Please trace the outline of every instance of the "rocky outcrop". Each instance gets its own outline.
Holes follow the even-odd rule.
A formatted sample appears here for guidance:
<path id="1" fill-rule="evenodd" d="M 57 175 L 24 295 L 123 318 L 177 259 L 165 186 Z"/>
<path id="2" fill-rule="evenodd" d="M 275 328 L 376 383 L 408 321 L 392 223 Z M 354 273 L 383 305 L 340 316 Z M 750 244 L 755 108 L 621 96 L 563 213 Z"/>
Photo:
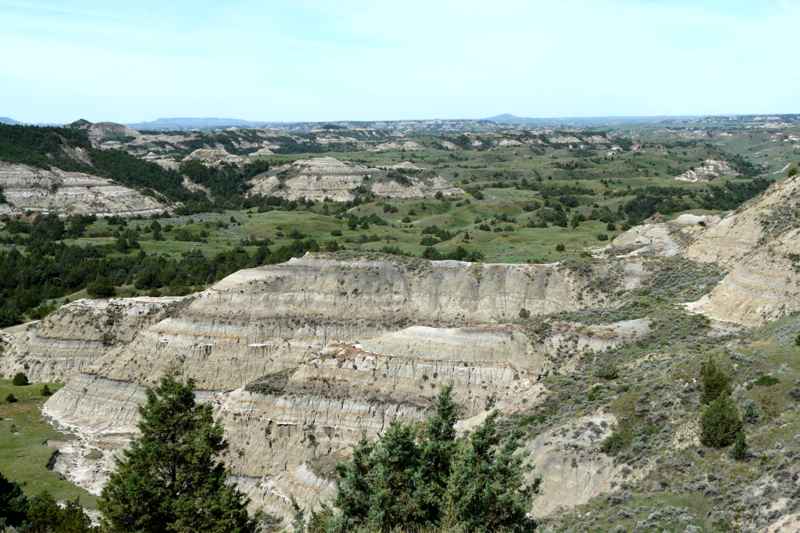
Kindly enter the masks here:
<path id="1" fill-rule="evenodd" d="M 286 515 L 290 496 L 310 505 L 330 495 L 332 469 L 364 432 L 373 437 L 397 417 L 413 420 L 423 418 L 442 384 L 453 383 L 456 398 L 465 408 L 464 417 L 483 416 L 492 405 L 505 410 L 536 403 L 546 392 L 538 380 L 543 373 L 561 367 L 568 368 L 570 357 L 630 340 L 647 330 L 646 324 L 622 324 L 617 327 L 599 326 L 590 331 L 564 325 L 543 334 L 533 332 L 533 317 L 560 311 L 608 305 L 610 296 L 625 285 L 618 267 L 597 261 L 587 272 L 558 265 L 506 265 L 340 256 L 309 256 L 278 265 L 240 271 L 192 297 L 165 303 L 162 311 L 125 342 L 128 325 L 120 323 L 118 341 L 105 348 L 90 344 L 94 354 L 77 367 L 62 366 L 69 380 L 44 406 L 48 418 L 78 434 L 81 439 L 63 454 L 61 469 L 72 479 L 92 489 L 101 486 L 114 452 L 134 434 L 138 403 L 143 399 L 144 389 L 169 371 L 196 380 L 201 400 L 211 402 L 232 446 L 227 458 L 238 484 L 268 510 Z M 78 337 L 83 330 L 73 308 L 51 318 Z"/>
<path id="2" fill-rule="evenodd" d="M 437 176 L 423 177 L 417 170 L 412 171 L 407 167 L 384 170 L 351 163 L 343 162 L 331 157 L 321 157 L 296 161 L 255 177 L 251 181 L 251 195 L 276 196 L 292 200 L 307 199 L 318 201 L 328 199 L 341 202 L 354 200 L 358 193 L 371 192 L 378 196 L 401 198 L 411 198 L 430 197 L 440 193 L 447 196 L 463 194 L 462 190 L 452 186 L 444 178 Z"/>
<path id="3" fill-rule="evenodd" d="M 595 496 L 614 490 L 624 478 L 623 473 L 623 466 L 615 464 L 614 459 L 599 450 L 601 442 L 611 434 L 616 422 L 614 415 L 607 413 L 598 413 L 579 418 L 541 434 L 528 444 L 526 451 L 533 469 L 532 475 L 541 478 L 541 495 L 534 500 L 533 509 L 534 516 L 543 517 L 551 515 L 560 509 L 568 509 L 587 502 Z"/>
<path id="4" fill-rule="evenodd" d="M 6 337 L 7 348 L 0 357 L 0 375 L 10 376 L 21 370 L 33 381 L 41 382 L 62 380 L 78 373 L 117 346 L 130 343 L 140 330 L 159 321 L 181 304 L 186 299 L 167 297 L 158 298 L 138 297 L 125 299 L 97 300 L 82 299 L 63 306 L 42 320 L 15 327 Z"/>
<path id="5" fill-rule="evenodd" d="M 213 149 L 211 148 L 201 148 L 193 151 L 182 160 L 185 161 L 199 161 L 208 166 L 216 167 L 223 164 L 238 165 L 242 165 L 247 162 L 250 158 L 228 153 L 224 148 Z"/>
<path id="6" fill-rule="evenodd" d="M 684 254 L 693 241 L 705 232 L 707 228 L 715 225 L 720 221 L 720 217 L 713 215 L 702 215 L 682 214 L 673 220 L 660 222 L 650 221 L 625 231 L 616 237 L 606 251 L 613 254 L 626 253 L 633 256 L 642 255 L 652 255 L 664 257 L 669 257 Z"/>
<path id="7" fill-rule="evenodd" d="M 735 176 L 737 174 L 726 161 L 710 159 L 706 159 L 701 166 L 690 169 L 674 178 L 675 180 L 693 183 L 711 181 L 723 176 Z"/>
<path id="8" fill-rule="evenodd" d="M 686 257 L 700 262 L 718 262 L 728 268 L 728 274 L 711 293 L 689 305 L 689 309 L 702 313 L 714 319 L 748 325 L 757 325 L 800 309 L 800 246 L 797 238 L 800 233 L 800 177 L 792 177 L 774 184 L 760 196 L 726 217 L 699 236 L 686 250 Z"/>
<path id="9" fill-rule="evenodd" d="M 130 188 L 116 184 L 108 179 L 80 172 L 69 172 L 54 168 L 47 170 L 19 164 L 0 163 L 0 186 L 12 213 L 16 214 L 28 211 L 63 214 L 91 214 L 99 216 L 128 216 L 161 214 L 167 210 L 167 206 L 155 199 Z"/>

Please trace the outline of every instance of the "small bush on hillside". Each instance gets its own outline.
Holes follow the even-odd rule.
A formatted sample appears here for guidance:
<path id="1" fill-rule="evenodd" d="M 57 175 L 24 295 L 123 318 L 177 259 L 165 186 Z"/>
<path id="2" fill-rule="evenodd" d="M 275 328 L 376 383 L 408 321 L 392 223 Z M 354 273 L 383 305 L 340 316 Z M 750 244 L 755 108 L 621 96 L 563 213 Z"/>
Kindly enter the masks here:
<path id="1" fill-rule="evenodd" d="M 736 438 L 731 453 L 732 458 L 738 461 L 741 461 L 746 459 L 749 453 L 745 435 L 743 431 L 739 431 L 736 436 Z"/>
<path id="2" fill-rule="evenodd" d="M 743 426 L 739 413 L 732 399 L 726 394 L 721 394 L 704 409 L 701 418 L 701 443 L 706 446 L 714 448 L 721 448 L 726 447 L 734 443 Z"/>
<path id="3" fill-rule="evenodd" d="M 775 385 L 779 383 L 779 379 L 769 375 L 762 375 L 753 382 L 753 385 L 758 386 L 766 386 L 766 387 Z"/>
<path id="4" fill-rule="evenodd" d="M 51 396 L 52 394 L 52 392 L 47 384 L 46 384 L 42 387 L 41 394 L 42 396 L 47 397 Z"/>
<path id="5" fill-rule="evenodd" d="M 521 308 L 519 311 L 519 318 L 524 319 L 529 319 L 531 315 L 530 311 L 525 308 Z"/>
<path id="6" fill-rule="evenodd" d="M 13 393 L 9 393 L 6 397 L 5 399 L 6 403 L 10 404 L 12 403 L 16 403 L 18 400 L 14 394 Z"/>
<path id="7" fill-rule="evenodd" d="M 555 248 L 557 250 L 555 251 L 561 252 L 565 251 L 565 245 L 562 243 L 558 243 Z"/>
<path id="8" fill-rule="evenodd" d="M 612 380 L 616 379 L 619 375 L 618 369 L 613 362 L 606 362 L 596 371 L 596 376 L 602 379 L 608 380 Z"/>
<path id="9" fill-rule="evenodd" d="M 745 423 L 753 424 L 757 422 L 760 417 L 760 413 L 757 404 L 752 400 L 749 399 L 744 402 L 743 413 L 743 419 Z"/>
<path id="10" fill-rule="evenodd" d="M 721 370 L 714 359 L 709 357 L 701 366 L 702 395 L 701 400 L 703 404 L 709 404 L 721 395 L 730 395 L 731 389 L 730 378 L 725 372 Z"/>
<path id="11" fill-rule="evenodd" d="M 597 240 L 600 241 L 608 241 L 609 239 L 608 235 L 604 233 L 602 233 L 597 235 Z"/>
<path id="12" fill-rule="evenodd" d="M 14 386 L 26 386 L 30 383 L 27 377 L 23 372 L 19 372 L 14 375 L 12 382 Z"/>
<path id="13" fill-rule="evenodd" d="M 623 428 L 619 427 L 601 443 L 601 451 L 606 454 L 612 456 L 616 455 L 628 446 L 631 441 L 631 436 L 630 432 Z"/>

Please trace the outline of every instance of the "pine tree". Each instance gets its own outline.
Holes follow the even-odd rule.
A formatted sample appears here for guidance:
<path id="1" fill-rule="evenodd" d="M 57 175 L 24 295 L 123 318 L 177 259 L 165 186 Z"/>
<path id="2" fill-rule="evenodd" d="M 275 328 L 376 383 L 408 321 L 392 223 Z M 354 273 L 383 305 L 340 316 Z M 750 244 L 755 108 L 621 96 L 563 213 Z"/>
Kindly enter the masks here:
<path id="1" fill-rule="evenodd" d="M 136 531 L 145 533 L 166 531 L 215 533 L 255 531 L 255 523 L 246 512 L 247 498 L 227 482 L 227 471 L 218 458 L 227 448 L 222 427 L 213 420 L 211 406 L 195 402 L 193 381 L 183 384 L 166 376 L 155 390 L 147 390 L 147 403 L 140 407 L 139 436 L 124 453 L 102 494 L 99 504 L 106 530 L 122 532 Z"/>
<path id="2" fill-rule="evenodd" d="M 535 522 L 526 516 L 531 494 L 537 489 L 525 485 L 525 468 L 518 454 L 519 439 L 516 434 L 502 440 L 497 425 L 497 414 L 493 414 L 470 438 L 457 438 L 455 428 L 459 410 L 452 397 L 452 387 L 443 388 L 436 400 L 434 411 L 422 428 L 396 421 L 373 444 L 364 439 L 355 448 L 352 460 L 338 465 L 336 511 L 326 509 L 307 518 L 302 509 L 296 509 L 296 520 L 300 530 L 309 532 L 394 531 L 452 530 L 457 531 L 495 531 L 526 532 L 535 529 Z"/>
<path id="3" fill-rule="evenodd" d="M 426 523 L 438 523 L 441 518 L 442 511 L 440 502 L 444 499 L 451 470 L 452 458 L 456 449 L 456 436 L 455 425 L 458 419 L 458 406 L 452 398 L 452 385 L 446 385 L 437 397 L 434 414 L 428 419 L 421 448 L 422 459 L 420 471 L 425 489 L 418 494 Z"/>
<path id="4" fill-rule="evenodd" d="M 342 521 L 342 526 L 345 530 L 350 529 L 356 524 L 366 521 L 370 506 L 370 489 L 368 477 L 371 465 L 370 458 L 373 446 L 363 435 L 361 440 L 354 449 L 351 462 L 339 463 L 336 468 L 338 478 L 335 505 L 341 511 Z"/>
<path id="5" fill-rule="evenodd" d="M 527 487 L 524 478 L 525 468 L 521 457 L 515 454 L 519 446 L 519 435 L 512 434 L 502 442 L 497 427 L 497 413 L 495 410 L 462 446 L 453 465 L 446 500 L 447 516 L 445 523 L 452 525 L 458 524 L 467 531 L 479 533 L 498 531 L 523 532 L 534 531 L 536 524 L 527 514 L 531 496 L 538 488 L 537 484 Z"/>

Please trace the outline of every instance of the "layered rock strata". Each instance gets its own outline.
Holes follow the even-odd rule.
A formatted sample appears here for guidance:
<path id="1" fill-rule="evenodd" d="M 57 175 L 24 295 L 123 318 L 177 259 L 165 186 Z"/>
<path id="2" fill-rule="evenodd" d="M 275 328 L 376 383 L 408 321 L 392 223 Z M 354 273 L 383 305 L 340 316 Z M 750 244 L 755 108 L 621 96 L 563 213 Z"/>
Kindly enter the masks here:
<path id="1" fill-rule="evenodd" d="M 68 172 L 53 168 L 47 170 L 19 164 L 0 163 L 0 187 L 8 205 L 7 211 L 13 215 L 29 211 L 62 214 L 90 214 L 98 216 L 145 216 L 167 212 L 167 206 L 155 199 L 130 188 L 119 185 L 108 179 L 80 172 Z"/>
<path id="2" fill-rule="evenodd" d="M 509 411 L 534 404 L 547 392 L 537 381 L 543 373 L 559 368 L 581 352 L 599 350 L 647 333 L 646 324 L 625 324 L 588 330 L 566 324 L 555 328 L 544 342 L 532 330 L 532 320 L 519 318 L 607 305 L 611 294 L 626 284 L 612 264 L 595 263 L 591 274 L 556 265 L 470 264 L 461 262 L 308 256 L 279 265 L 240 271 L 207 290 L 187 298 L 132 303 L 129 309 L 156 306 L 148 318 L 127 318 L 117 322 L 114 343 L 102 344 L 105 328 L 84 328 L 83 322 L 104 323 L 91 315 L 112 313 L 92 304 L 82 312 L 76 303 L 12 336 L 11 346 L 2 357 L 4 370 L 27 364 L 38 376 L 56 380 L 59 368 L 68 383 L 46 403 L 44 412 L 54 423 L 75 432 L 80 439 L 62 454 L 60 468 L 73 480 L 96 491 L 102 484 L 114 454 L 134 434 L 138 408 L 146 388 L 168 372 L 195 379 L 201 400 L 211 402 L 232 446 L 226 459 L 240 485 L 271 513 L 288 514 L 290 495 L 309 505 L 331 495 L 333 467 L 362 435 L 375 436 L 395 419 L 422 420 L 443 383 L 452 383 L 465 417 L 480 416 L 493 406 Z M 85 334 L 87 351 L 77 354 L 77 344 L 48 351 L 34 347 L 50 339 L 74 338 Z M 70 349 L 76 362 L 67 365 Z"/>
<path id="3" fill-rule="evenodd" d="M 439 193 L 446 196 L 451 196 L 463 194 L 462 190 L 449 184 L 444 178 L 437 176 L 421 177 L 416 170 L 412 171 L 406 167 L 389 171 L 341 161 L 331 157 L 320 157 L 296 161 L 255 177 L 251 181 L 252 188 L 249 194 L 281 197 L 291 200 L 308 199 L 318 201 L 327 199 L 339 202 L 351 201 L 361 192 L 370 192 L 378 196 L 397 198 L 412 198 L 431 197 Z"/>

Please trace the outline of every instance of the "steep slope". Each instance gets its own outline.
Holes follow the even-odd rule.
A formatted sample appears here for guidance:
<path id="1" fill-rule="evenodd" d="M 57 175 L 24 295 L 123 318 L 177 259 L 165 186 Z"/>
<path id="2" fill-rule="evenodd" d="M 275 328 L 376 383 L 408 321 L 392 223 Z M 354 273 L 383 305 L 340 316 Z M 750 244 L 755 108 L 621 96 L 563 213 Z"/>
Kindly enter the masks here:
<path id="1" fill-rule="evenodd" d="M 99 346 L 104 334 L 79 325 L 96 313 L 111 313 L 91 301 L 84 319 L 76 304 L 8 338 L 2 367 L 6 373 L 20 367 L 54 379 L 59 370 L 68 383 L 45 405 L 45 414 L 56 423 L 76 431 L 82 444 L 64 451 L 61 467 L 68 477 L 95 490 L 101 486 L 112 455 L 134 431 L 138 405 L 146 387 L 170 371 L 196 380 L 202 398 L 213 403 L 233 447 L 227 459 L 240 485 L 271 511 L 287 515 L 290 494 L 308 505 L 330 495 L 332 468 L 364 431 L 373 436 L 395 418 L 420 419 L 442 384 L 452 382 L 466 418 L 480 415 L 493 405 L 510 412 L 536 403 L 546 393 L 538 380 L 561 367 L 566 372 L 577 353 L 602 350 L 647 335 L 647 323 L 589 328 L 565 323 L 540 333 L 526 317 L 607 305 L 614 291 L 639 284 L 636 277 L 625 280 L 623 265 L 596 263 L 588 271 L 557 265 L 505 265 L 357 257 L 308 256 L 279 265 L 242 271 L 185 300 L 125 302 L 126 318 L 117 323 L 118 341 Z M 78 345 L 87 348 L 73 364 L 64 362 Z M 141 325 L 128 343 L 124 335 Z"/>
<path id="2" fill-rule="evenodd" d="M 619 235 L 603 252 L 612 256 L 631 255 L 682 256 L 696 262 L 717 264 L 726 271 L 726 276 L 711 292 L 698 300 L 688 304 L 688 308 L 716 320 L 750 326 L 756 326 L 800 310 L 800 215 L 800 177 L 793 176 L 772 184 L 765 192 L 724 217 L 684 214 L 671 221 L 645 223 Z"/>
<path id="3" fill-rule="evenodd" d="M 715 261 L 728 267 L 730 272 L 711 293 L 689 307 L 714 319 L 749 325 L 758 325 L 800 309 L 800 243 L 797 238 L 800 231 L 800 218 L 797 214 L 800 207 L 800 177 L 795 176 L 776 183 L 758 198 L 726 217 L 703 233 L 686 251 L 686 256 L 697 261 Z"/>

